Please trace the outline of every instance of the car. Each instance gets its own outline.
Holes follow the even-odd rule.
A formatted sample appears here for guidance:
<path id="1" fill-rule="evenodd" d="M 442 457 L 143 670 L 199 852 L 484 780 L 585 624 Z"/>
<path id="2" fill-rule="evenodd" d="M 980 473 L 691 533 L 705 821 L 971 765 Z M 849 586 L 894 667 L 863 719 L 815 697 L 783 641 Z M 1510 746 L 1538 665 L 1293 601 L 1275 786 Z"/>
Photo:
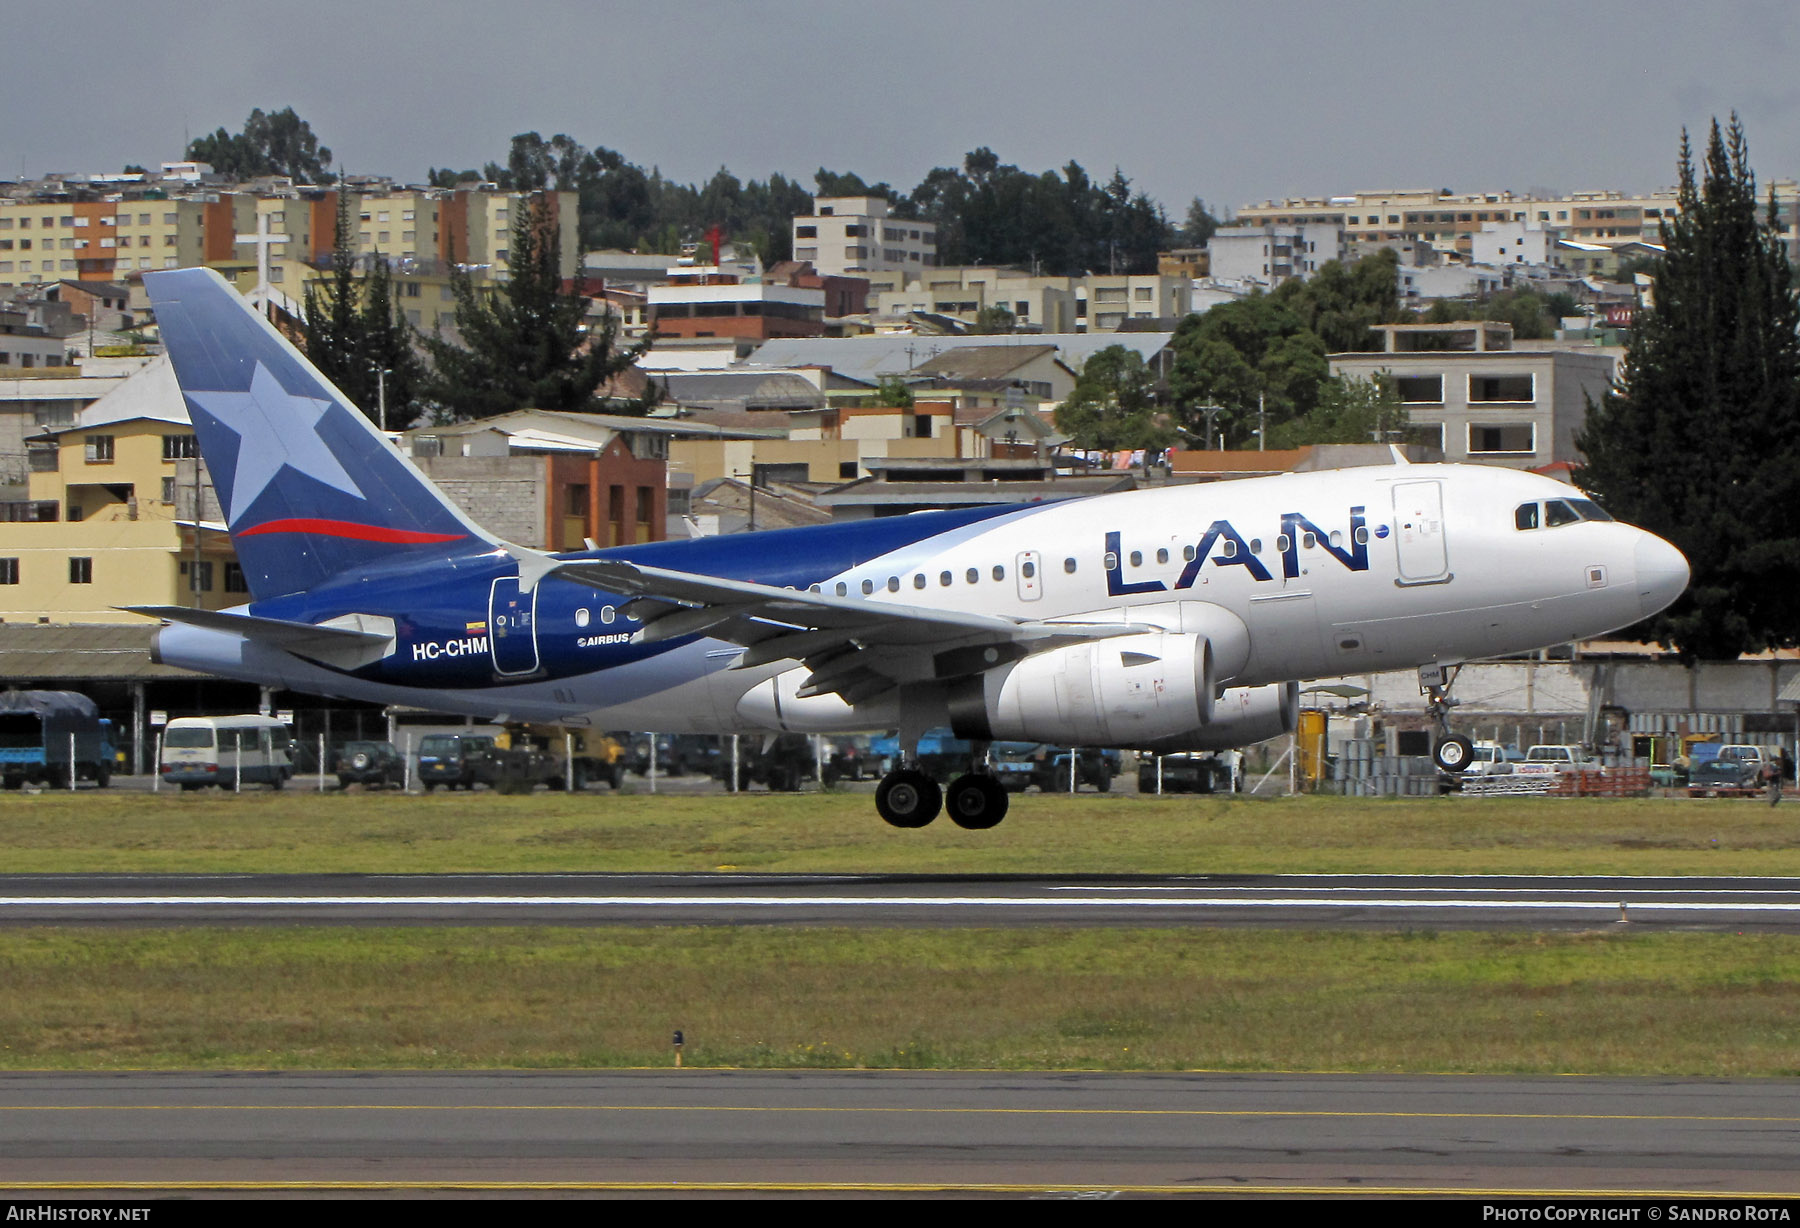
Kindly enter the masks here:
<path id="1" fill-rule="evenodd" d="M 347 788 L 354 784 L 369 786 L 404 786 L 406 778 L 406 764 L 403 756 L 390 741 L 357 740 L 344 743 L 337 751 L 333 768 L 340 786 Z"/>
<path id="2" fill-rule="evenodd" d="M 1231 792 L 1235 784 L 1241 790 L 1241 781 L 1235 781 L 1232 766 L 1225 757 L 1211 753 L 1184 753 L 1160 755 L 1160 787 L 1163 794 Z M 1138 792 L 1149 795 L 1158 793 L 1159 757 L 1151 755 L 1140 755 L 1138 767 Z"/>
<path id="3" fill-rule="evenodd" d="M 1710 796 L 1752 793 L 1764 787 L 1763 772 L 1767 764 L 1760 747 L 1752 745 L 1729 744 L 1718 747 L 1717 754 L 1694 763 L 1690 770 L 1688 788 L 1691 796 Z"/>
<path id="4" fill-rule="evenodd" d="M 485 756 L 496 749 L 495 738 L 486 735 L 431 734 L 421 740 L 418 751 L 418 769 L 420 782 L 427 793 L 441 784 L 453 790 L 459 787 L 472 790 L 477 782 L 483 779 L 482 767 Z"/>

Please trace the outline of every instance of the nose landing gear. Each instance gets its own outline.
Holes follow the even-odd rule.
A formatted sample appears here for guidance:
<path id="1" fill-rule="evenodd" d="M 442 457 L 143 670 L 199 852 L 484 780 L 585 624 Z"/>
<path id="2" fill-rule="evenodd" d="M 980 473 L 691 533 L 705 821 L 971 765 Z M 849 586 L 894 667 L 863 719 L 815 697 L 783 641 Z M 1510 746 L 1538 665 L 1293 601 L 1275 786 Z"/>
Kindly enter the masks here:
<path id="1" fill-rule="evenodd" d="M 1427 695 L 1426 711 L 1436 726 L 1438 735 L 1434 743 L 1433 760 L 1442 771 L 1460 773 L 1468 769 L 1474 758 L 1474 745 L 1468 738 L 1451 734 L 1448 722 L 1449 712 L 1459 701 L 1449 698 L 1448 692 L 1459 674 L 1461 665 L 1447 667 L 1433 663 L 1419 668 L 1420 693 Z"/>

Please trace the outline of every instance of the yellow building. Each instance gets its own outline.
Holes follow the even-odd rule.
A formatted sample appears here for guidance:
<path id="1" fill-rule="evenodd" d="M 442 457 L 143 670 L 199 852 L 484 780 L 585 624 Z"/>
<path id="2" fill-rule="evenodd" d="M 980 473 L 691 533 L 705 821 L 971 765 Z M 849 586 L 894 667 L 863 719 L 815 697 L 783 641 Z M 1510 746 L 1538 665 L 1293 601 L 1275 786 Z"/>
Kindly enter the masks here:
<path id="1" fill-rule="evenodd" d="M 183 403 L 166 359 L 151 363 L 82 413 L 75 425 L 33 438 L 29 449 L 28 500 L 0 504 L 0 517 L 9 521 L 0 540 L 0 620 L 39 623 L 138 622 L 140 618 L 117 609 L 122 605 L 167 604 L 220 608 L 248 601 L 247 590 L 223 527 L 217 502 L 197 453 Z"/>

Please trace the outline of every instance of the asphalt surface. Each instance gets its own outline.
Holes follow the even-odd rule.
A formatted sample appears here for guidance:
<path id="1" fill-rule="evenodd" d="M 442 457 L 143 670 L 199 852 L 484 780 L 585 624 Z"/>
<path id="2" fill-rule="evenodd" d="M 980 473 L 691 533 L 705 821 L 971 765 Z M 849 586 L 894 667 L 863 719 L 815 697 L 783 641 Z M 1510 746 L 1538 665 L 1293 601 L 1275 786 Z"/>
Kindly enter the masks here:
<path id="1" fill-rule="evenodd" d="M 412 924 L 1018 926 L 1213 926 L 1571 930 L 1623 925 L 1664 929 L 1800 932 L 1800 878 L 1313 875 L 1277 876 L 958 876 L 711 874 L 293 875 L 0 874 L 0 925 Z"/>
<path id="2" fill-rule="evenodd" d="M 1425 1194 L 1708 1197 L 1800 1195 L 1800 1112 L 1790 1082 L 1207 1074 L 1171 1075 L 670 1071 L 323 1074 L 29 1074 L 0 1076 L 0 1198 L 52 1193 L 444 1191 L 462 1193 L 856 1193 Z"/>

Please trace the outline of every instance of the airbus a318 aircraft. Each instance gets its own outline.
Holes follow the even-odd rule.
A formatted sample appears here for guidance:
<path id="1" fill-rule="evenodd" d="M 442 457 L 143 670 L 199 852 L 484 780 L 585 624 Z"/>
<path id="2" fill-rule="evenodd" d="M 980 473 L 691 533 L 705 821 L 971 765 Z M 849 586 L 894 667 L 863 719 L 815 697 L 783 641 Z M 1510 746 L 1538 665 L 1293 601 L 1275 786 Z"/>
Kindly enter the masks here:
<path id="1" fill-rule="evenodd" d="M 1673 602 L 1689 581 L 1685 558 L 1665 541 L 1611 518 L 1568 486 L 1540 476 L 1486 467 L 1405 464 L 1301 474 L 552 555 L 501 541 L 472 522 L 215 272 L 188 268 L 144 277 L 252 598 L 231 611 L 131 607 L 164 620 L 154 650 L 162 662 L 286 689 L 514 721 L 675 732 L 900 731 L 904 762 L 879 783 L 877 811 L 897 827 L 924 826 L 944 808 L 963 827 L 990 827 L 1005 814 L 1007 795 L 979 759 L 944 791 L 911 763 L 919 735 L 942 724 L 976 743 L 1007 739 L 1160 751 L 1224 749 L 1293 730 L 1300 678 L 1440 666 L 1588 638 L 1633 623 Z M 1469 744 L 1447 738 L 1439 757 L 1453 767 Z"/>

